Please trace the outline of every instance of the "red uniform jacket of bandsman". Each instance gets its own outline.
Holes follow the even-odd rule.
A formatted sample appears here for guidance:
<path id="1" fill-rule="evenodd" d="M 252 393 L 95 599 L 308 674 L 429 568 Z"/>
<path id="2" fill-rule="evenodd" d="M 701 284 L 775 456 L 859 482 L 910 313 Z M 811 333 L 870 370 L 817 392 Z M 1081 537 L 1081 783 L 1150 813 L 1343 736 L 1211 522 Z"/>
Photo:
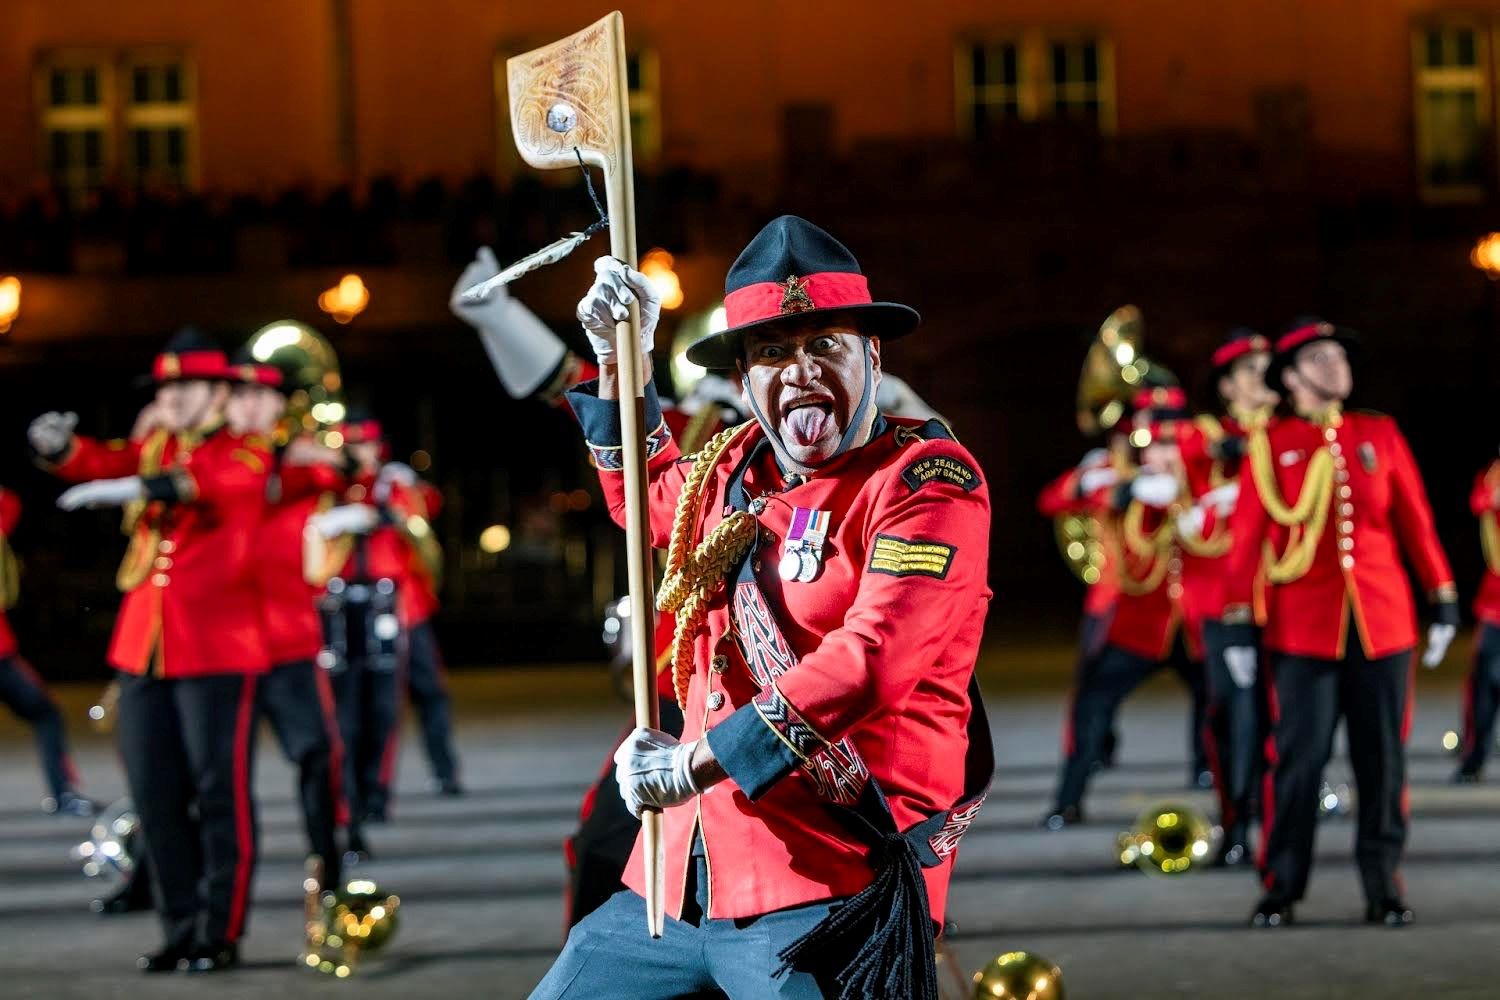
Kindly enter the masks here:
<path id="1" fill-rule="evenodd" d="M 747 472 L 743 484 L 752 496 L 770 495 L 758 519 L 762 533 L 756 579 L 798 662 L 776 681 L 781 697 L 826 742 L 849 739 L 887 795 L 900 829 L 951 807 L 962 794 L 969 684 L 990 594 L 986 582 L 990 510 L 988 490 L 976 472 L 962 486 L 940 475 L 927 480 L 902 475 L 924 460 L 950 460 L 973 473 L 973 457 L 951 440 L 922 441 L 908 430 L 916 421 L 895 421 L 871 443 L 836 459 L 804 483 L 787 490 L 768 448 Z M 701 825 L 709 875 L 709 908 L 712 918 L 746 917 L 859 892 L 872 881 L 867 848 L 824 808 L 811 778 L 797 767 L 752 802 L 732 779 L 664 812 L 666 911 L 680 917 L 694 829 Z M 683 739 L 693 740 L 744 710 L 761 690 L 737 646 L 725 591 L 720 591 L 696 640 Z M 776 571 L 783 540 L 797 506 L 832 513 L 822 570 L 811 583 L 784 582 Z M 676 503 L 691 465 L 671 442 L 649 461 L 649 510 L 654 546 L 667 547 Z M 763 433 L 751 426 L 725 451 L 706 492 L 695 542 L 725 517 L 727 479 Z M 927 542 L 950 550 L 942 578 L 922 572 L 899 575 L 870 569 L 873 556 L 900 551 L 902 542 Z M 953 855 L 925 873 L 933 918 L 942 921 Z M 600 469 L 602 488 L 616 521 L 624 521 L 623 476 Z M 628 887 L 644 890 L 640 841 L 624 874 Z M 710 691 L 723 697 L 717 708 L 709 708 Z"/>
<path id="2" fill-rule="evenodd" d="M 1327 428 L 1299 417 L 1281 419 L 1268 430 L 1271 464 L 1282 502 L 1293 506 L 1301 494 L 1312 456 L 1326 444 L 1335 457 L 1335 483 L 1327 523 L 1307 573 L 1292 582 L 1268 585 L 1264 647 L 1288 654 L 1331 660 L 1345 656 L 1351 615 L 1366 655 L 1378 659 L 1415 647 L 1417 636 L 1413 597 L 1401 556 L 1404 551 L 1429 595 L 1452 591 L 1452 573 L 1436 534 L 1426 491 L 1407 442 L 1394 421 L 1383 415 L 1349 412 Z M 1232 546 L 1225 573 L 1225 614 L 1248 608 L 1266 540 L 1278 556 L 1286 550 L 1289 529 L 1271 520 L 1247 461 L 1238 504 L 1231 520 Z"/>
<path id="3" fill-rule="evenodd" d="M 13 533 L 21 515 L 21 503 L 17 495 L 9 490 L 0 487 L 0 542 L 7 542 Z M 0 658 L 12 657 L 17 651 L 17 644 L 3 607 L 0 607 Z"/>
<path id="4" fill-rule="evenodd" d="M 107 655 L 110 664 L 121 671 L 170 678 L 263 671 L 269 664 L 260 617 L 260 602 L 251 571 L 252 549 L 262 518 L 270 456 L 266 442 L 258 437 L 239 437 L 221 429 L 198 441 L 157 430 L 142 441 L 99 441 L 80 437 L 52 471 L 73 483 L 141 474 L 148 479 L 172 478 L 180 499 L 174 501 L 152 500 L 136 520 L 121 578 L 125 594 Z"/>
<path id="5" fill-rule="evenodd" d="M 1169 549 L 1154 558 L 1167 560 L 1165 573 L 1157 586 L 1142 593 L 1131 593 L 1124 582 L 1110 623 L 1107 644 L 1127 651 L 1151 661 L 1163 661 L 1169 656 L 1180 629 L 1190 658 L 1198 661 L 1203 656 L 1202 627 L 1217 561 L 1184 551 L 1174 535 Z M 1124 536 L 1123 513 L 1114 517 L 1114 533 L 1120 539 L 1121 573 L 1142 581 L 1151 574 L 1152 558 L 1140 556 L 1130 550 Z M 1159 529 L 1167 515 L 1159 510 L 1148 508 L 1144 512 L 1142 530 L 1149 535 Z"/>
<path id="6" fill-rule="evenodd" d="M 1037 499 L 1037 510 L 1043 517 L 1054 518 L 1074 515 L 1095 517 L 1102 533 L 1111 530 L 1111 518 L 1103 498 L 1108 496 L 1107 492 L 1099 492 L 1087 497 L 1081 495 L 1080 470 L 1074 467 L 1044 487 Z M 1084 602 L 1084 614 L 1092 616 L 1108 615 L 1116 604 L 1119 594 L 1117 571 L 1114 565 L 1114 546 L 1108 538 L 1103 538 L 1104 563 L 1100 567 L 1100 581 L 1086 587 Z"/>
<path id="7" fill-rule="evenodd" d="M 1478 620 L 1491 626 L 1500 626 L 1500 576 L 1491 560 L 1500 559 L 1500 551 L 1494 551 L 1486 544 L 1485 549 L 1487 564 L 1473 610 Z M 1500 460 L 1476 477 L 1471 499 L 1471 508 L 1475 516 L 1482 519 L 1493 519 L 1500 508 L 1500 471 Z"/>
<path id="8" fill-rule="evenodd" d="M 309 517 L 341 493 L 345 485 L 341 473 L 326 465 L 282 465 L 275 475 L 268 504 L 257 533 L 253 568 L 255 583 L 260 599 L 269 658 L 272 666 L 315 659 L 323 645 L 322 622 L 315 603 L 323 589 L 306 582 L 303 563 L 303 532 Z"/>
<path id="9" fill-rule="evenodd" d="M 435 614 L 439 604 L 435 582 L 412 544 L 394 525 L 382 524 L 369 535 L 365 575 L 370 579 L 389 578 L 397 584 L 398 615 L 403 626 L 409 629 L 425 622 Z M 399 482 L 390 484 L 390 494 L 384 505 L 392 517 L 402 519 L 417 515 L 431 523 L 441 506 L 442 498 L 437 489 L 426 482 L 419 481 L 409 487 Z M 346 499 L 351 502 L 373 503 L 376 479 L 373 474 L 361 473 L 349 488 Z M 348 576 L 356 573 L 357 554 L 352 554 L 340 574 Z"/>
<path id="10" fill-rule="evenodd" d="M 1246 437 L 1248 429 L 1235 418 L 1227 414 L 1216 417 L 1203 417 L 1178 425 L 1179 447 L 1184 463 L 1189 490 L 1195 501 L 1227 483 L 1239 481 L 1245 469 L 1244 460 L 1231 464 L 1220 460 L 1212 454 L 1211 448 L 1217 437 Z M 1225 598 L 1224 569 L 1227 553 L 1219 560 L 1212 560 L 1206 571 L 1191 574 L 1186 582 L 1190 602 L 1202 618 L 1217 619 L 1222 616 Z M 1255 621 L 1261 625 L 1265 620 L 1265 575 L 1259 574 L 1255 583 L 1253 611 Z M 1228 517 L 1222 517 L 1211 507 L 1206 513 L 1201 531 L 1204 538 L 1212 537 L 1221 527 L 1227 528 Z M 1221 433 L 1213 436 L 1205 426 L 1216 423 Z"/>

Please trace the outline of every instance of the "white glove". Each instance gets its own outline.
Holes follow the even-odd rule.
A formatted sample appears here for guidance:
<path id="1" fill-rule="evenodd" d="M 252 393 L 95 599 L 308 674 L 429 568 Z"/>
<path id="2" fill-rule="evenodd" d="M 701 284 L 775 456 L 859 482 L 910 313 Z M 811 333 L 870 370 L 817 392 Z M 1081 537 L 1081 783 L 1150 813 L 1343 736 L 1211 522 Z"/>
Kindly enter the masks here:
<path id="1" fill-rule="evenodd" d="M 373 488 L 374 499 L 381 504 L 389 500 L 393 483 L 409 488 L 417 483 L 417 474 L 410 466 L 399 462 L 388 462 L 382 465 Z"/>
<path id="2" fill-rule="evenodd" d="M 490 361 L 506 392 L 514 398 L 526 398 L 540 389 L 544 380 L 558 368 L 566 352 L 565 345 L 531 310 L 510 295 L 507 286 L 494 287 L 481 301 L 469 302 L 461 299 L 462 291 L 499 273 L 500 267 L 490 247 L 481 247 L 474 260 L 465 268 L 454 287 L 450 299 L 450 309 L 455 316 L 477 330 Z"/>
<path id="3" fill-rule="evenodd" d="M 1202 538 L 1203 528 L 1207 513 L 1204 507 L 1199 505 L 1195 505 L 1179 513 L 1175 523 L 1179 536 L 1191 538 Z"/>
<path id="4" fill-rule="evenodd" d="M 62 413 L 50 411 L 34 419 L 29 426 L 27 434 L 29 443 L 36 452 L 44 457 L 58 455 L 66 451 L 71 443 L 78 420 L 76 413 L 70 412 Z"/>
<path id="5" fill-rule="evenodd" d="M 1426 648 L 1422 657 L 1422 665 L 1428 669 L 1435 669 L 1441 664 L 1456 634 L 1456 627 L 1449 624 L 1434 623 L 1428 628 Z"/>
<path id="6" fill-rule="evenodd" d="M 699 792 L 691 772 L 691 759 L 697 741 L 684 744 L 665 732 L 638 726 L 622 743 L 613 756 L 618 769 L 616 775 L 621 795 L 629 811 L 638 818 L 646 808 L 663 808 L 683 802 Z"/>
<path id="7" fill-rule="evenodd" d="M 1165 473 L 1153 473 L 1145 472 L 1136 476 L 1131 484 L 1131 496 L 1149 506 L 1157 508 L 1166 508 L 1178 499 L 1180 494 L 1180 485 L 1175 476 Z"/>
<path id="8" fill-rule="evenodd" d="M 659 319 L 661 304 L 660 296 L 647 277 L 613 257 L 605 256 L 595 260 L 596 281 L 578 304 L 577 316 L 601 365 L 614 363 L 616 323 L 629 319 L 628 305 L 633 301 L 639 301 L 641 351 L 648 355 L 654 346 L 654 332 Z"/>
<path id="9" fill-rule="evenodd" d="M 56 503 L 62 510 L 71 511 L 86 507 L 92 509 L 123 506 L 131 502 L 143 499 L 145 495 L 142 480 L 138 475 L 114 479 L 97 480 L 73 486 L 60 495 Z"/>
<path id="10" fill-rule="evenodd" d="M 888 373 L 882 372 L 876 392 L 876 405 L 884 413 L 890 416 L 930 420 L 940 416 L 933 408 L 903 380 Z"/>
<path id="11" fill-rule="evenodd" d="M 1119 476 L 1117 470 L 1111 467 L 1100 467 L 1090 468 L 1082 472 L 1079 482 L 1079 493 L 1085 496 L 1092 494 L 1102 489 L 1112 487 L 1118 482 Z"/>
<path id="12" fill-rule="evenodd" d="M 1254 685 L 1258 669 L 1258 652 L 1254 646 L 1234 646 L 1225 649 L 1223 655 L 1228 672 L 1234 684 L 1241 689 L 1248 689 Z"/>
<path id="13" fill-rule="evenodd" d="M 1204 506 L 1213 508 L 1220 517 L 1227 517 L 1233 513 L 1240 493 L 1240 485 L 1237 480 L 1228 483 L 1209 491 L 1199 498 L 1199 503 Z"/>
<path id="14" fill-rule="evenodd" d="M 331 539 L 348 534 L 362 534 L 370 532 L 379 521 L 379 513 L 374 507 L 364 504 L 348 504 L 334 507 L 310 516 L 307 523 L 307 529 L 315 531 L 326 539 Z"/>

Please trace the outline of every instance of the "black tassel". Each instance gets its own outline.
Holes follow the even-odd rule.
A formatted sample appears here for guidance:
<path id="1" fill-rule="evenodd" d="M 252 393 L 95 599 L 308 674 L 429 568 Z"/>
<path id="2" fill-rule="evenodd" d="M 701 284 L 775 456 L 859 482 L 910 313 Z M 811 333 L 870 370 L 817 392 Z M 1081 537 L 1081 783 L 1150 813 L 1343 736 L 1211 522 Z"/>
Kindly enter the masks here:
<path id="1" fill-rule="evenodd" d="M 933 929 L 921 865 L 913 845 L 898 833 L 884 835 L 876 855 L 876 878 L 867 888 L 831 912 L 827 918 L 779 953 L 782 963 L 774 975 L 779 976 L 794 968 L 830 975 L 839 988 L 838 1000 L 938 1000 Z"/>

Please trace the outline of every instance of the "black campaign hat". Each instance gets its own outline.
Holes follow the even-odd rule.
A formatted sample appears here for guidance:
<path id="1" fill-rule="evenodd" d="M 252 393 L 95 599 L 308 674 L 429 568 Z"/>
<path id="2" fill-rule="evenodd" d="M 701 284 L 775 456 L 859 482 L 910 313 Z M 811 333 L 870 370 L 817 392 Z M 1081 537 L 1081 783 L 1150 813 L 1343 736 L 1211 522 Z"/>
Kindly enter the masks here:
<path id="1" fill-rule="evenodd" d="M 1337 326 L 1316 317 L 1304 317 L 1294 321 L 1276 338 L 1271 361 L 1265 373 L 1265 384 L 1284 397 L 1288 394 L 1282 378 L 1284 373 L 1294 362 L 1297 354 L 1304 346 L 1319 340 L 1332 340 L 1344 346 L 1352 361 L 1357 355 L 1361 347 L 1361 341 L 1358 333 L 1351 329 Z"/>
<path id="2" fill-rule="evenodd" d="M 851 251 L 825 231 L 800 217 L 786 215 L 773 220 L 748 244 L 727 273 L 725 301 L 727 329 L 701 338 L 687 348 L 687 360 L 707 368 L 735 368 L 744 333 L 790 322 L 802 322 L 822 314 L 844 314 L 856 319 L 863 332 L 890 340 L 911 333 L 921 321 L 918 313 L 906 305 L 872 300 L 865 277 Z"/>
<path id="3" fill-rule="evenodd" d="M 194 326 L 183 326 L 171 336 L 162 351 L 155 357 L 151 373 L 136 380 L 138 385 L 145 386 L 173 381 L 196 380 L 231 380 L 232 376 L 225 353 L 219 344 Z"/>
<path id="4" fill-rule="evenodd" d="M 1215 378 L 1225 375 L 1238 359 L 1252 353 L 1261 352 L 1271 352 L 1272 348 L 1270 340 L 1262 334 L 1248 327 L 1238 327 L 1229 331 L 1224 341 L 1213 353 L 1211 361 Z"/>

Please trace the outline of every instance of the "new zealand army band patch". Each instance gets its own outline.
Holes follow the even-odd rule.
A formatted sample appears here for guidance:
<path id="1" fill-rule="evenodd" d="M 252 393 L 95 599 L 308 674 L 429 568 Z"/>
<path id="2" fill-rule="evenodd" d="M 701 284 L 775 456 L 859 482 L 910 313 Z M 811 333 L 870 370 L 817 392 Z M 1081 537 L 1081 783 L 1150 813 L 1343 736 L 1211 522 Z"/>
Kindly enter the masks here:
<path id="1" fill-rule="evenodd" d="M 871 572 L 900 577 L 919 575 L 929 576 L 940 580 L 945 578 L 950 568 L 956 549 L 952 546 L 936 542 L 907 540 L 892 535 L 878 534 L 872 551 L 869 568 Z"/>
<path id="2" fill-rule="evenodd" d="M 960 459 L 947 455 L 934 455 L 919 459 L 907 467 L 901 474 L 904 482 L 914 491 L 931 482 L 946 482 L 960 487 L 967 492 L 973 492 L 982 482 L 977 472 Z"/>

